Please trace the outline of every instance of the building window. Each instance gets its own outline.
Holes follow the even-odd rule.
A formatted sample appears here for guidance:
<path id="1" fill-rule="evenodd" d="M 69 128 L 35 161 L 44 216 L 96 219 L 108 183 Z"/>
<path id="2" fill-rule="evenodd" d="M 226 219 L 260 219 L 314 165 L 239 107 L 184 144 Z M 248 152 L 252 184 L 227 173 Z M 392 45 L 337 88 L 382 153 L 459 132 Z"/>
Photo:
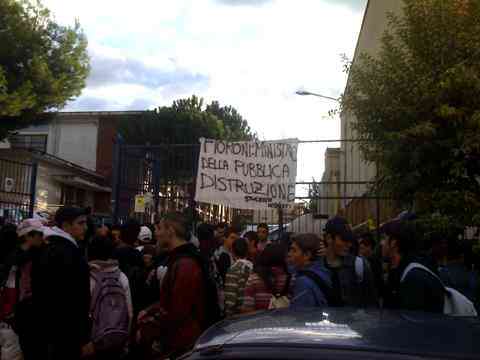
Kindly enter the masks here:
<path id="1" fill-rule="evenodd" d="M 61 205 L 68 205 L 72 206 L 75 205 L 76 201 L 75 197 L 76 193 L 75 188 L 71 187 L 73 186 L 63 185 L 61 189 L 62 193 L 61 194 Z"/>
<path id="2" fill-rule="evenodd" d="M 12 148 L 21 149 L 38 150 L 36 151 L 46 152 L 47 148 L 47 135 L 15 135 L 10 137 L 9 136 L 9 141 L 12 147 Z"/>

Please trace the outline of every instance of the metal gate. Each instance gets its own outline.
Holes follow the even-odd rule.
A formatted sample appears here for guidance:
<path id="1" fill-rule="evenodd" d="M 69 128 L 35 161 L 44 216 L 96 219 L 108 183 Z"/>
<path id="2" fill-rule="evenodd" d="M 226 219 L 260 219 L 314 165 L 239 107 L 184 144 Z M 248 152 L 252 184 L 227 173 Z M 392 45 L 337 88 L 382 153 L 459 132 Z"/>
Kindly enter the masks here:
<path id="1" fill-rule="evenodd" d="M 195 159 L 198 151 L 193 147 L 188 145 L 135 146 L 122 144 L 119 140 L 116 145 L 114 164 L 113 211 L 114 223 L 122 222 L 129 217 L 136 217 L 143 222 L 152 222 L 155 213 L 154 209 L 164 209 L 165 211 L 182 209 L 190 206 L 192 197 L 191 192 L 191 186 L 195 172 Z M 135 201 L 137 196 L 144 196 L 152 193 L 152 203 L 148 202 L 142 211 L 135 211 Z"/>
<path id="2" fill-rule="evenodd" d="M 0 218 L 2 222 L 13 223 L 18 223 L 25 218 L 32 217 L 34 212 L 35 200 L 35 192 L 37 172 L 37 164 L 25 163 L 4 159 L 0 159 L 0 180 L 1 184 L 0 191 Z"/>
<path id="3" fill-rule="evenodd" d="M 280 233 L 284 231 L 303 232 L 320 231 L 328 218 L 338 214 L 347 217 L 352 224 L 358 228 L 364 227 L 369 230 L 378 229 L 381 222 L 391 216 L 392 201 L 386 197 L 382 197 L 378 191 L 378 184 L 374 181 L 343 181 L 337 172 L 318 181 L 298 181 L 296 185 L 296 200 L 294 205 L 287 209 L 264 210 L 270 214 L 262 220 L 258 212 L 234 209 L 223 206 L 194 203 L 195 184 L 200 144 L 166 144 L 151 146 L 128 145 L 119 140 L 116 145 L 114 164 L 113 205 L 114 222 L 123 222 L 129 217 L 135 217 L 145 223 L 152 223 L 155 218 L 169 211 L 188 211 L 197 221 L 216 222 L 231 222 L 235 219 L 242 218 L 244 223 L 266 222 L 275 226 L 276 231 Z M 307 147 L 317 144 L 329 144 L 343 140 L 319 140 L 317 141 L 300 141 L 299 145 Z M 137 196 L 142 196 L 145 207 L 141 209 L 135 209 L 135 201 Z M 361 194 L 348 192 L 348 188 L 359 186 L 366 190 Z"/>

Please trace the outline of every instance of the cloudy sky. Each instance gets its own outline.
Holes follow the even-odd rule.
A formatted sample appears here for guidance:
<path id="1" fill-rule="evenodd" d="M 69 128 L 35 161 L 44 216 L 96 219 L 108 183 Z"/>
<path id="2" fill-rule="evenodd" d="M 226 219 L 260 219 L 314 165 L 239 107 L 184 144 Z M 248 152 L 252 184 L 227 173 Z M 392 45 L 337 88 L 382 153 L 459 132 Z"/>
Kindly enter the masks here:
<path id="1" fill-rule="evenodd" d="M 262 139 L 275 139 L 296 137 L 303 140 L 339 138 L 340 128 L 338 119 L 329 119 L 326 113 L 336 105 L 326 100 L 295 95 L 295 90 L 304 89 L 335 97 L 340 95 L 345 85 L 345 76 L 342 72 L 341 53 L 352 57 L 367 0 L 82 0 L 43 0 L 44 4 L 50 8 L 60 23 L 71 24 L 78 18 L 88 37 L 92 71 L 81 97 L 68 105 L 67 110 L 142 110 L 170 104 L 173 100 L 193 94 L 236 107 Z M 306 159 L 299 169 L 299 177 L 303 180 L 320 177 L 323 169 L 323 156 L 326 145 L 303 145 L 300 150 Z"/>

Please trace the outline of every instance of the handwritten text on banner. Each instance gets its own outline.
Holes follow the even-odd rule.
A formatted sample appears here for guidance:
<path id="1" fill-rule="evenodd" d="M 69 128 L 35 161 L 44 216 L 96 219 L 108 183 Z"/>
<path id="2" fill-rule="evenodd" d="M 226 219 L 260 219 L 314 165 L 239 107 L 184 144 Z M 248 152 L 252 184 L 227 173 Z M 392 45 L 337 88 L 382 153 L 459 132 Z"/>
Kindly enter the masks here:
<path id="1" fill-rule="evenodd" d="M 206 139 L 201 139 L 201 143 L 196 188 L 196 201 L 217 204 L 221 204 L 240 209 L 262 209 L 287 205 L 295 201 L 295 187 L 297 167 L 297 158 L 298 140 L 293 139 L 274 141 L 229 142 Z"/>

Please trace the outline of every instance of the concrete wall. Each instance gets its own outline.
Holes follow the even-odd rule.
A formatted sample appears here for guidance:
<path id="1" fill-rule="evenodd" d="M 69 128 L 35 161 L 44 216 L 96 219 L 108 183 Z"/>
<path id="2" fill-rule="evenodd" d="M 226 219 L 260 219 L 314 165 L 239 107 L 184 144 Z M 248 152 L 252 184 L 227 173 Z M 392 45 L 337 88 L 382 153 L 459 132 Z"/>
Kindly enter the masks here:
<path id="1" fill-rule="evenodd" d="M 95 117 L 90 117 L 86 118 L 82 117 L 75 118 L 70 116 L 66 118 L 59 117 L 51 123 L 49 138 L 49 145 L 48 149 L 51 154 L 91 170 L 96 170 L 97 147 L 98 121 Z"/>
<path id="2" fill-rule="evenodd" d="M 37 126 L 33 126 L 20 130 L 19 134 L 23 135 L 32 134 L 47 134 L 47 153 L 48 153 L 91 170 L 96 170 L 98 137 L 98 120 L 96 116 L 86 116 L 82 115 L 76 116 L 60 114 L 48 124 Z"/>
<path id="3" fill-rule="evenodd" d="M 362 25 L 362 28 L 358 40 L 355 55 L 353 61 L 362 53 L 368 53 L 374 56 L 378 53 L 381 47 L 380 40 L 388 25 L 387 15 L 389 11 L 399 15 L 402 13 L 402 1 L 398 0 L 369 0 Z M 365 162 L 359 149 L 358 144 L 350 142 L 343 142 L 341 148 L 342 152 L 340 168 L 342 180 L 347 182 L 364 181 L 369 181 L 373 180 L 376 174 L 376 168 L 374 164 Z M 351 125 L 355 122 L 355 118 L 352 114 L 344 113 L 341 116 L 341 135 L 342 139 L 354 139 L 357 137 Z M 364 194 L 367 189 L 367 185 L 344 185 L 342 191 L 345 196 L 360 196 Z M 345 207 L 350 201 L 346 200 L 343 204 Z"/>

